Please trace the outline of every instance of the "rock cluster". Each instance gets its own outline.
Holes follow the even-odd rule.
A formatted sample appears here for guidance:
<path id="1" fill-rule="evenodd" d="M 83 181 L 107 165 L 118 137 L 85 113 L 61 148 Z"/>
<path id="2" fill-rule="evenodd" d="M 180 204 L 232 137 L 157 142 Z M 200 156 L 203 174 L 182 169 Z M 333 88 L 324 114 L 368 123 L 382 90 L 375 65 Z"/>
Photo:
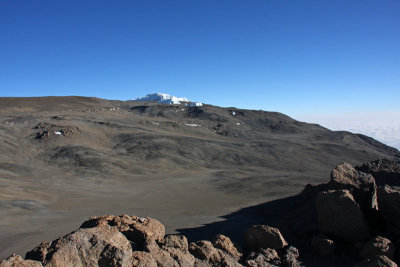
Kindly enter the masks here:
<path id="1" fill-rule="evenodd" d="M 298 217 L 307 210 L 312 212 L 302 214 L 311 222 L 306 232 L 299 233 L 299 228 L 289 226 L 300 223 L 292 219 L 284 221 L 287 229 L 258 224 L 252 226 L 243 232 L 243 245 L 240 249 L 227 236 L 217 235 L 212 241 L 202 240 L 189 243 L 185 235 L 165 235 L 165 226 L 155 219 L 124 215 L 118 216 L 109 215 L 91 218 L 83 223 L 79 229 L 50 243 L 45 242 L 25 254 L 25 259 L 15 254 L 0 262 L 0 267 L 37 266 L 139 266 L 143 267 L 172 266 L 206 267 L 211 266 L 236 266 L 261 267 L 286 266 L 293 267 L 304 266 L 298 249 L 290 244 L 300 244 L 299 249 L 307 251 L 307 244 L 311 249 L 315 266 L 324 266 L 318 260 L 328 259 L 333 265 L 348 266 L 350 261 L 354 266 L 396 266 L 399 260 L 400 232 L 400 188 L 389 183 L 377 185 L 372 175 L 363 173 L 346 162 L 337 166 L 332 172 L 330 183 L 316 186 L 308 185 L 303 193 L 299 195 L 303 201 L 293 214 Z M 374 171 L 379 172 L 382 177 L 388 166 L 388 161 L 382 170 L 375 164 Z M 279 229 L 286 229 L 282 233 L 298 232 L 286 240 Z M 395 169 L 395 163 L 390 163 L 391 178 Z M 292 243 L 296 234 L 303 242 Z M 348 261 L 342 261 L 347 257 Z"/>
<path id="2" fill-rule="evenodd" d="M 124 215 L 118 216 L 107 215 L 99 217 L 92 217 L 83 223 L 79 229 L 50 243 L 44 242 L 32 250 L 26 253 L 25 260 L 20 256 L 14 254 L 0 263 L 0 267 L 17 266 L 44 266 L 48 267 L 63 266 L 141 266 L 145 267 L 170 266 L 195 266 L 199 267 L 216 266 L 300 266 L 298 250 L 291 246 L 289 247 L 278 229 L 265 225 L 256 225 L 246 231 L 243 236 L 245 240 L 257 240 L 246 249 L 247 253 L 243 254 L 232 242 L 229 238 L 223 235 L 217 235 L 211 242 L 204 240 L 189 243 L 186 237 L 182 235 L 165 235 L 165 227 L 155 219 Z"/>
<path id="3" fill-rule="evenodd" d="M 332 171 L 330 183 L 314 186 L 308 185 L 303 193 L 314 202 L 317 222 L 317 234 L 311 239 L 311 246 L 316 253 L 324 257 L 333 257 L 340 243 L 341 250 L 351 254 L 358 250 L 358 258 L 365 259 L 356 266 L 397 266 L 395 262 L 400 259 L 396 255 L 393 241 L 399 240 L 400 236 L 400 187 L 395 186 L 400 182 L 400 163 L 395 161 L 379 160 L 355 168 L 347 163 L 340 164 Z M 379 184 L 374 178 L 373 174 L 379 174 Z M 368 171 L 371 173 L 365 173 L 359 170 Z"/>

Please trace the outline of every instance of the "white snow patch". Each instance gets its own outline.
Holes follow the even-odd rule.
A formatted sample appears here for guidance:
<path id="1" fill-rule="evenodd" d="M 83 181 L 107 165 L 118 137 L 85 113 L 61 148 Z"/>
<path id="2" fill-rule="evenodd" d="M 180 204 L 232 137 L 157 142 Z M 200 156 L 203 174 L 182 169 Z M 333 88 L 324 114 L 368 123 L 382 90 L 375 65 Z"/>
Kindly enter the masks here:
<path id="1" fill-rule="evenodd" d="M 204 104 L 200 102 L 193 102 L 186 98 L 182 97 L 177 97 L 166 94 L 160 93 L 153 93 L 151 94 L 147 94 L 146 96 L 133 99 L 127 101 L 154 101 L 159 103 L 168 104 L 184 104 L 187 106 L 201 106 Z"/>
<path id="2" fill-rule="evenodd" d="M 58 131 L 53 132 L 57 135 L 61 135 L 63 134 L 59 131 Z"/>
<path id="3" fill-rule="evenodd" d="M 158 122 L 152 122 L 152 124 L 157 125 L 161 124 Z"/>
<path id="4" fill-rule="evenodd" d="M 232 111 L 232 115 L 235 116 L 236 114 L 236 112 L 234 111 Z"/>
<path id="5" fill-rule="evenodd" d="M 203 106 L 203 103 L 199 102 L 190 102 L 185 105 L 189 106 L 198 107 L 199 106 Z"/>
<path id="6" fill-rule="evenodd" d="M 240 123 L 236 123 L 236 125 L 240 125 Z"/>
<path id="7" fill-rule="evenodd" d="M 201 125 L 195 124 L 185 124 L 187 126 L 194 127 L 198 127 Z"/>

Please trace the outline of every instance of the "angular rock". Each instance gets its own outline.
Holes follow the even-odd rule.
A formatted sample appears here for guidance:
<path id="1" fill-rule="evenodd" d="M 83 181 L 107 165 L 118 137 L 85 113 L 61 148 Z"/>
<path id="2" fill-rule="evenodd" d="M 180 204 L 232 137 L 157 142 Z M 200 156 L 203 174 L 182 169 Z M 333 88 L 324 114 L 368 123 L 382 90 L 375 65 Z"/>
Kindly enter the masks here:
<path id="1" fill-rule="evenodd" d="M 238 261 L 242 256 L 242 255 L 235 246 L 229 238 L 223 235 L 219 234 L 214 239 L 212 243 L 213 243 L 214 247 L 222 250 L 230 255 Z"/>
<path id="2" fill-rule="evenodd" d="M 288 246 L 290 247 L 286 247 L 285 250 L 282 260 L 285 265 L 285 266 L 292 267 L 297 267 L 301 266 L 301 263 L 298 261 L 299 255 L 300 257 L 298 249 L 292 246 Z"/>
<path id="3" fill-rule="evenodd" d="M 206 266 L 209 264 L 213 266 L 238 267 L 242 265 L 235 260 L 232 256 L 220 249 L 215 248 L 211 242 L 207 241 L 196 241 L 198 242 L 193 242 L 189 245 L 189 249 L 190 253 L 194 255 L 200 262 L 196 260 L 194 267 L 195 266 Z"/>
<path id="4" fill-rule="evenodd" d="M 400 186 L 400 161 L 397 161 L 385 159 L 381 159 L 364 164 L 361 166 L 356 167 L 356 169 L 365 173 L 372 174 L 378 186 L 382 186 L 386 185 L 393 186 Z"/>
<path id="5" fill-rule="evenodd" d="M 387 257 L 383 255 L 378 255 L 368 259 L 367 259 L 355 265 L 355 267 L 397 267 L 398 265 Z"/>
<path id="6" fill-rule="evenodd" d="M 49 245 L 45 243 L 32 251 L 27 253 L 26 258 L 39 261 L 45 266 L 97 266 L 97 264 L 101 266 L 129 266 L 132 261 L 132 248 L 129 242 L 124 235 L 120 233 L 116 227 L 112 227 L 108 225 L 101 225 L 91 228 L 83 228 L 54 241 Z"/>
<path id="7" fill-rule="evenodd" d="M 41 267 L 43 266 L 40 262 L 31 260 L 24 260 L 21 256 L 13 254 L 9 257 L 5 259 L 0 262 L 0 267 Z"/>
<path id="8" fill-rule="evenodd" d="M 35 259 L 36 261 L 45 262 L 46 258 L 46 256 L 51 245 L 51 243 L 46 242 L 42 242 L 39 246 L 30 251 L 26 253 L 25 258 L 28 259 Z"/>
<path id="9" fill-rule="evenodd" d="M 134 251 L 132 255 L 133 258 L 132 263 L 133 267 L 157 267 L 157 263 L 150 253 L 142 251 Z"/>
<path id="10" fill-rule="evenodd" d="M 365 244 L 360 253 L 361 258 L 370 258 L 377 255 L 382 255 L 386 256 L 391 259 L 393 259 L 395 249 L 393 244 L 389 239 L 379 236 L 373 238 Z"/>
<path id="11" fill-rule="evenodd" d="M 281 263 L 279 256 L 276 250 L 268 248 L 269 249 L 261 249 L 257 252 L 251 252 L 247 257 L 246 262 L 245 262 L 247 267 L 270 267 L 278 265 L 282 264 Z"/>
<path id="12" fill-rule="evenodd" d="M 159 247 L 155 240 L 149 240 L 144 246 L 144 251 L 150 253 L 152 257 L 156 260 L 158 266 L 165 266 L 178 267 L 179 263 L 173 258 L 169 252 Z"/>
<path id="13" fill-rule="evenodd" d="M 378 199 L 380 207 L 380 211 L 384 218 L 386 222 L 388 227 L 395 235 L 400 236 L 400 187 L 393 187 L 385 186 L 378 188 Z"/>
<path id="14" fill-rule="evenodd" d="M 261 248 L 266 248 L 279 249 L 284 247 L 288 245 L 283 237 L 280 232 L 279 229 L 265 225 L 255 225 L 244 231 L 243 236 L 244 242 L 247 248 L 253 249 L 257 250 Z"/>
<path id="15" fill-rule="evenodd" d="M 92 217 L 87 221 L 82 224 L 81 228 L 88 228 L 100 225 L 107 225 L 117 227 L 119 231 L 125 235 L 129 241 L 133 242 L 138 248 L 142 248 L 146 242 L 154 241 L 161 242 L 163 241 L 165 234 L 165 227 L 158 220 L 151 218 L 147 217 L 143 218 L 135 216 L 124 215 L 118 216 L 108 215 L 97 217 Z"/>
<path id="16" fill-rule="evenodd" d="M 333 240 L 329 239 L 326 235 L 321 234 L 317 236 L 314 236 L 311 241 L 311 245 L 314 251 L 316 251 L 320 256 L 327 257 L 332 256 L 335 252 L 336 246 Z"/>
<path id="17" fill-rule="evenodd" d="M 353 197 L 348 190 L 342 190 L 334 191 L 333 190 L 320 192 L 316 197 L 315 202 L 317 214 L 318 225 L 320 232 L 352 242 L 365 239 L 369 237 L 369 233 L 361 211 L 359 205 L 355 202 Z"/>
<path id="18" fill-rule="evenodd" d="M 202 240 L 203 241 L 192 242 L 189 247 L 189 249 L 190 253 L 194 255 L 195 257 L 200 259 L 202 260 L 215 262 L 215 261 L 219 262 L 219 255 L 217 251 L 211 242 Z"/>
<path id="19" fill-rule="evenodd" d="M 331 179 L 329 183 L 330 189 L 335 190 L 342 190 L 346 189 L 350 191 L 353 196 L 355 200 L 360 206 L 361 210 L 365 212 L 369 212 L 372 209 L 378 210 L 377 193 L 377 189 L 375 181 L 372 175 L 364 173 L 355 169 L 351 164 L 347 163 L 341 163 L 332 171 L 331 175 Z"/>
<path id="20" fill-rule="evenodd" d="M 183 235 L 170 235 L 166 237 L 165 236 L 164 246 L 169 247 L 175 248 L 179 249 L 183 251 L 188 251 L 188 243 L 187 238 Z"/>
<path id="21" fill-rule="evenodd" d="M 188 244 L 187 239 L 185 236 L 181 235 L 170 235 L 165 238 L 165 239 L 163 244 L 161 248 L 164 252 L 160 252 L 158 251 L 157 253 L 165 254 L 165 252 L 169 253 L 169 254 L 171 258 L 172 259 L 177 262 L 179 266 L 193 266 L 195 261 L 195 260 L 194 256 L 189 253 L 188 248 Z M 152 251 L 153 255 L 156 252 Z"/>

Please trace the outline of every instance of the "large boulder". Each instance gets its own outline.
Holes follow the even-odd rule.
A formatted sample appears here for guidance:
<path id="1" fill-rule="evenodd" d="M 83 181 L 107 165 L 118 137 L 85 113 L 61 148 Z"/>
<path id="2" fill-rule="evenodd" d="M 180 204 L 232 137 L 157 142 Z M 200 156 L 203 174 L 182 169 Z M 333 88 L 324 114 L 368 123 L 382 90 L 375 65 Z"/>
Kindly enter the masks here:
<path id="1" fill-rule="evenodd" d="M 316 197 L 315 202 L 317 214 L 318 227 L 320 232 L 352 242 L 363 240 L 369 237 L 368 229 L 364 220 L 363 215 L 359 206 L 355 201 L 351 193 L 347 190 L 332 190 L 320 192 Z"/>
<path id="2" fill-rule="evenodd" d="M 279 230 L 279 229 L 266 225 L 254 225 L 248 229 L 243 233 L 243 237 L 246 247 L 252 250 L 257 250 L 261 248 L 266 248 L 279 249 L 284 247 L 288 245 Z"/>
<path id="3" fill-rule="evenodd" d="M 157 220 L 152 218 L 147 217 L 143 218 L 135 216 L 130 216 L 123 214 L 125 215 L 117 216 L 109 215 L 97 217 L 92 217 L 87 221 L 82 224 L 81 228 L 88 228 L 101 225 L 107 225 L 117 227 L 119 231 L 125 235 L 129 241 L 133 242 L 138 249 L 140 249 L 148 242 L 154 241 L 158 242 L 162 242 L 164 238 L 165 234 L 165 229 L 164 225 Z"/>
<path id="4" fill-rule="evenodd" d="M 0 267 L 41 267 L 43 266 L 40 262 L 31 260 L 24 260 L 21 256 L 13 254 L 9 257 L 5 259 L 0 262 Z"/>
<path id="5" fill-rule="evenodd" d="M 365 260 L 355 265 L 355 267 L 398 267 L 398 265 L 387 257 L 383 255 L 378 255 L 371 258 Z"/>
<path id="6" fill-rule="evenodd" d="M 395 187 L 385 186 L 378 188 L 378 198 L 380 207 L 380 211 L 384 217 L 388 227 L 392 232 L 398 236 L 400 236 L 400 187 Z"/>
<path id="7" fill-rule="evenodd" d="M 360 253 L 360 256 L 364 258 L 370 258 L 377 255 L 383 255 L 389 257 L 387 258 L 393 259 L 395 248 L 393 244 L 389 239 L 379 236 L 372 238 L 370 241 L 365 244 Z"/>
<path id="8" fill-rule="evenodd" d="M 91 228 L 82 228 L 50 243 L 43 243 L 39 246 L 26 254 L 26 259 L 41 261 L 43 265 L 48 267 L 63 266 L 129 266 L 132 262 L 132 248 L 129 241 L 126 238 L 116 227 L 112 227 L 108 225 L 101 225 Z"/>
<path id="9" fill-rule="evenodd" d="M 370 212 L 372 209 L 377 210 L 378 208 L 377 195 L 377 189 L 375 181 L 372 175 L 364 173 L 355 169 L 351 164 L 347 163 L 340 163 L 331 173 L 331 179 L 329 183 L 330 190 L 342 190 L 346 189 L 350 191 L 353 196 L 355 200 L 360 206 L 363 212 Z"/>

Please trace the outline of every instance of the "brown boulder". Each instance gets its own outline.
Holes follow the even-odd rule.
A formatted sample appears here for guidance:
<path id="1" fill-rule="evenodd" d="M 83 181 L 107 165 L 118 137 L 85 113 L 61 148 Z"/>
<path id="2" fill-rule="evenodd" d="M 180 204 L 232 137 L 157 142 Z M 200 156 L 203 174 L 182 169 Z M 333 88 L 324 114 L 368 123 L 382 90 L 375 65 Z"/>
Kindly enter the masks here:
<path id="1" fill-rule="evenodd" d="M 385 219 L 388 227 L 392 232 L 398 236 L 400 236 L 400 187 L 395 187 L 385 186 L 378 188 L 378 199 L 380 207 L 380 211 Z"/>
<path id="2" fill-rule="evenodd" d="M 196 260 L 195 266 L 216 266 L 233 267 L 237 267 L 242 266 L 237 260 L 227 253 L 220 249 L 215 248 L 211 242 L 207 241 L 196 241 L 198 242 L 193 242 L 189 245 L 189 249 L 190 253 L 196 257 L 199 261 Z"/>
<path id="3" fill-rule="evenodd" d="M 395 247 L 394 246 L 390 240 L 386 238 L 379 236 L 372 238 L 370 241 L 365 244 L 360 253 L 360 256 L 364 258 L 370 258 L 377 255 L 382 255 L 386 256 L 391 259 L 393 259 Z"/>
<path id="4" fill-rule="evenodd" d="M 187 238 L 183 235 L 170 235 L 166 237 L 165 236 L 164 245 L 166 247 L 176 248 L 184 251 L 188 251 L 188 243 Z"/>
<path id="5" fill-rule="evenodd" d="M 0 267 L 41 267 L 43 266 L 40 262 L 31 260 L 24 260 L 21 256 L 13 254 L 9 257 L 5 259 L 0 262 Z"/>
<path id="6" fill-rule="evenodd" d="M 175 266 L 187 266 L 189 267 L 194 265 L 195 261 L 195 260 L 194 256 L 187 251 L 183 251 L 179 249 L 171 247 L 163 247 L 162 250 L 166 251 L 173 260 L 177 262 L 177 265 Z"/>
<path id="7" fill-rule="evenodd" d="M 397 267 L 398 265 L 387 257 L 383 255 L 378 255 L 371 258 L 365 260 L 355 265 L 355 267 Z"/>
<path id="8" fill-rule="evenodd" d="M 254 249 L 266 248 L 279 249 L 284 247 L 288 245 L 283 237 L 280 232 L 279 229 L 265 225 L 254 225 L 245 231 L 243 235 L 244 242 L 247 248 Z"/>
<path id="9" fill-rule="evenodd" d="M 156 242 L 157 241 L 151 240 L 153 241 L 150 241 L 144 245 L 144 251 L 150 253 L 152 257 L 156 260 L 158 266 L 173 267 L 178 267 L 179 265 L 177 261 L 173 258 L 171 256 L 169 252 L 165 250 L 160 248 Z"/>
<path id="10" fill-rule="evenodd" d="M 150 253 L 142 251 L 136 251 L 131 255 L 133 256 L 132 265 L 134 267 L 157 267 L 157 263 Z"/>
<path id="11" fill-rule="evenodd" d="M 378 210 L 377 193 L 377 189 L 375 181 L 372 175 L 364 173 L 355 169 L 351 164 L 347 163 L 340 163 L 331 173 L 331 179 L 329 183 L 330 189 L 335 190 L 342 190 L 346 189 L 350 191 L 356 201 L 364 212 L 368 212 L 372 209 Z"/>
<path id="12" fill-rule="evenodd" d="M 188 243 L 186 237 L 182 235 L 170 235 L 165 238 L 165 239 L 164 243 L 162 247 L 163 250 L 169 253 L 170 257 L 176 261 L 179 265 L 180 266 L 193 266 L 195 262 L 195 260 L 194 256 L 189 253 L 188 248 Z"/>
<path id="13" fill-rule="evenodd" d="M 217 252 L 217 251 L 210 241 L 209 241 L 201 240 L 203 241 L 192 242 L 189 247 L 189 249 L 190 253 L 194 255 L 197 258 L 207 261 L 219 261 L 219 256 Z"/>
<path id="14" fill-rule="evenodd" d="M 333 255 L 335 252 L 336 246 L 333 240 L 329 239 L 326 235 L 321 234 L 317 236 L 314 236 L 311 241 L 311 245 L 314 251 L 315 251 L 320 255 L 324 257 L 328 257 Z"/>
<path id="15" fill-rule="evenodd" d="M 119 232 L 117 228 L 106 225 L 100 225 L 96 227 L 80 229 L 52 242 L 51 244 L 45 243 L 36 248 L 31 252 L 27 253 L 26 258 L 34 260 L 41 261 L 43 265 L 48 267 L 57 266 L 130 266 L 132 259 L 132 248 L 129 242 L 124 235 Z"/>
<path id="16" fill-rule="evenodd" d="M 317 213 L 317 219 L 320 232 L 352 242 L 365 239 L 369 237 L 368 229 L 364 220 L 363 215 L 358 204 L 355 202 L 353 197 L 348 190 L 342 190 L 334 191 L 324 191 L 319 193 L 316 198 L 315 202 Z"/>
<path id="17" fill-rule="evenodd" d="M 238 261 L 242 256 L 242 255 L 235 246 L 231 240 L 227 237 L 223 235 L 219 234 L 214 239 L 212 243 L 213 243 L 214 247 L 220 249 L 224 251 L 230 255 Z"/>
<path id="18" fill-rule="evenodd" d="M 165 229 L 164 225 L 157 220 L 152 218 L 147 217 L 143 218 L 135 216 L 123 215 L 119 216 L 107 215 L 106 216 L 92 217 L 87 221 L 82 224 L 81 228 L 88 228 L 100 225 L 108 225 L 112 226 L 117 227 L 119 231 L 125 235 L 129 241 L 133 242 L 138 248 L 142 248 L 146 242 L 154 241 L 161 242 L 163 241 L 165 234 Z"/>

